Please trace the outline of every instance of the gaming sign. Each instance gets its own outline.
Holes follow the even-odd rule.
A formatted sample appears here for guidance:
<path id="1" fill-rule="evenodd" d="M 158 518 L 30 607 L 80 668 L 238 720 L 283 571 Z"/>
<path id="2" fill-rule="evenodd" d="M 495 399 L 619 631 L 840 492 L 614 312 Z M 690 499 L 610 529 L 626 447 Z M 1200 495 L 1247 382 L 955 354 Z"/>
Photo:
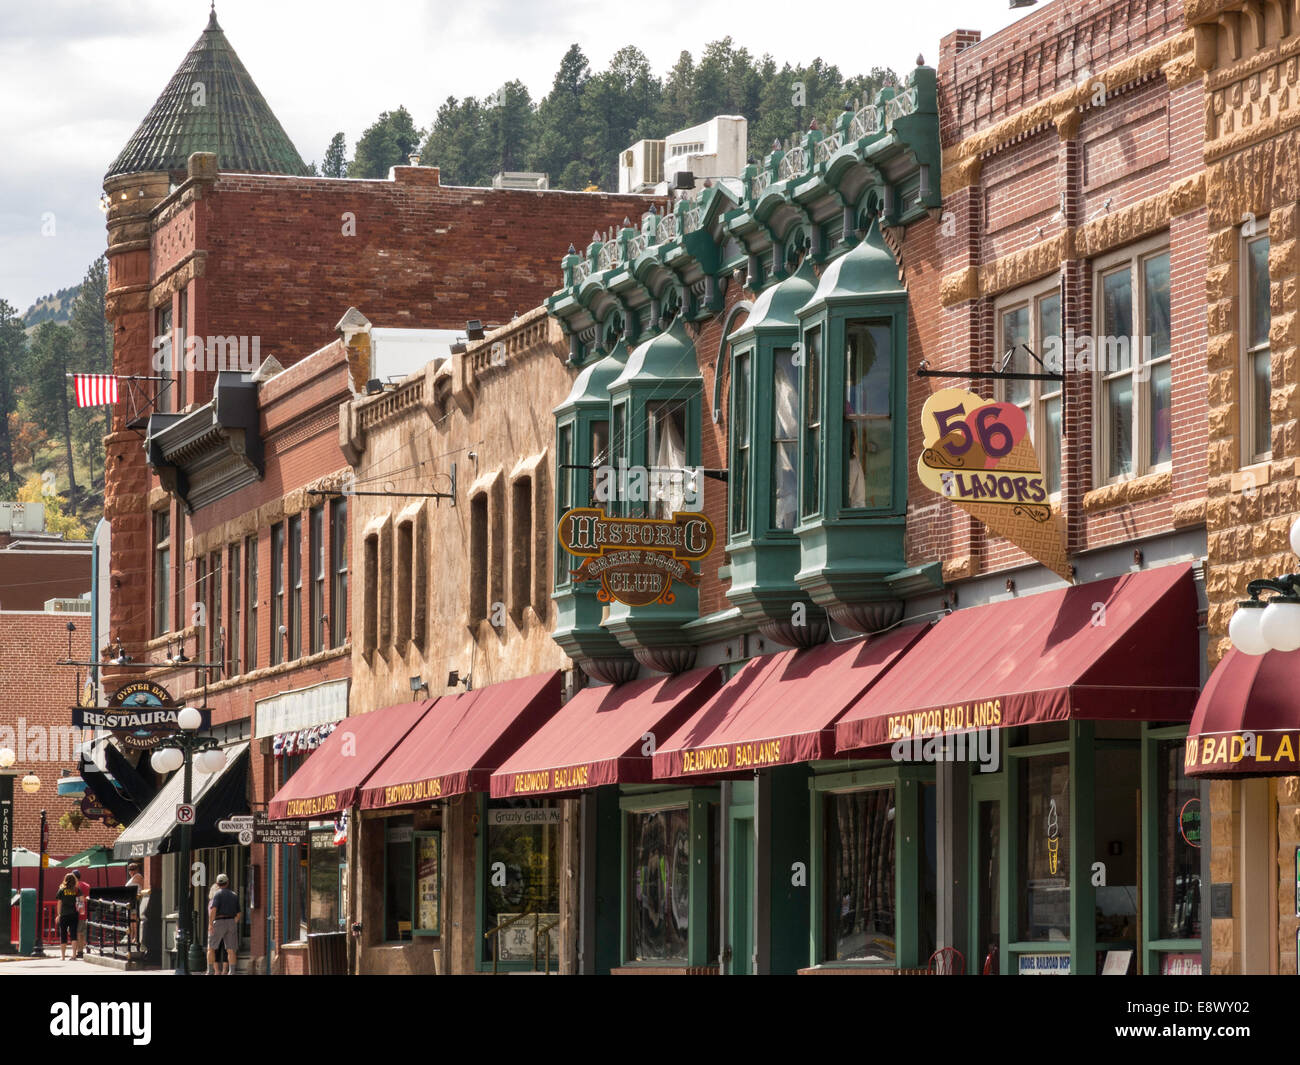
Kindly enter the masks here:
<path id="1" fill-rule="evenodd" d="M 676 513 L 669 519 L 621 518 L 607 517 L 603 509 L 586 507 L 569 510 L 561 517 L 557 535 L 565 550 L 583 560 L 577 569 L 571 571 L 574 582 L 599 581 L 598 599 L 603 602 L 617 601 L 631 606 L 659 602 L 670 604 L 676 600 L 671 587 L 675 580 L 695 588 L 701 579 L 690 564 L 702 560 L 712 551 L 716 538 L 715 528 L 704 514 L 696 512 Z"/>
<path id="2" fill-rule="evenodd" d="M 179 732 L 177 717 L 180 710 L 167 690 L 154 682 L 141 680 L 128 683 L 114 692 L 105 708 L 74 707 L 72 724 L 76 727 L 110 730 L 127 749 L 148 751 L 157 746 L 165 736 Z M 203 718 L 200 729 L 210 728 L 210 709 L 199 708 Z"/>

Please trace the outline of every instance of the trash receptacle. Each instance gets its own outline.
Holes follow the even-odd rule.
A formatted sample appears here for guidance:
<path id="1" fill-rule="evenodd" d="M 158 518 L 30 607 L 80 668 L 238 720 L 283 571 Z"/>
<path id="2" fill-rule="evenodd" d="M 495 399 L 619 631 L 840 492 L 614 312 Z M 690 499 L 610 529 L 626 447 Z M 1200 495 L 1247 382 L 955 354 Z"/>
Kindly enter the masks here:
<path id="1" fill-rule="evenodd" d="M 37 891 L 32 888 L 24 888 L 20 890 L 19 913 L 19 954 L 30 955 L 34 953 L 37 940 Z"/>
<path id="2" fill-rule="evenodd" d="M 307 935 L 308 953 L 308 975 L 347 975 L 346 933 L 316 933 Z"/>

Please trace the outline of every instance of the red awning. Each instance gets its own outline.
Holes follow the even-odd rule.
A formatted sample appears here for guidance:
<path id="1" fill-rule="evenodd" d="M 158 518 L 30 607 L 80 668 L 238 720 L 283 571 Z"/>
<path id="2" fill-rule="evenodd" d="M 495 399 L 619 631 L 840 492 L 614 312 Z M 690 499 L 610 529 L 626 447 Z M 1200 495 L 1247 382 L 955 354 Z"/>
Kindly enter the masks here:
<path id="1" fill-rule="evenodd" d="M 1199 644 L 1196 594 L 1190 565 L 1179 564 L 957 611 L 941 619 L 899 666 L 882 679 L 836 726 L 837 749 L 842 752 L 983 727 L 1005 727 L 1080 718 L 1143 721 L 1187 721 L 1199 692 Z"/>
<path id="2" fill-rule="evenodd" d="M 824 644 L 808 650 L 791 650 L 750 660 L 721 690 L 661 746 L 654 759 L 654 776 L 658 779 L 752 771 L 758 768 L 834 757 L 834 724 L 837 718 L 890 669 L 920 639 L 927 625 L 910 625 L 867 640 Z"/>
<path id="3" fill-rule="evenodd" d="M 504 759 L 555 713 L 559 706 L 561 681 L 558 670 L 496 684 L 440 699 L 366 781 L 359 797 L 363 810 L 427 802 L 467 792 L 488 790 L 490 777 Z"/>
<path id="4" fill-rule="evenodd" d="M 662 742 L 721 685 L 721 671 L 715 666 L 673 676 L 656 676 L 611 687 L 586 688 L 579 692 L 492 775 L 491 792 L 494 797 L 552 794 L 617 783 L 642 783 L 651 781 L 651 756 L 654 742 Z"/>
<path id="5" fill-rule="evenodd" d="M 396 747 L 433 705 L 433 701 L 425 700 L 391 707 L 343 719 L 327 739 L 304 763 L 275 795 L 269 805 L 269 819 L 307 819 L 329 817 L 353 804 L 361 787 L 380 763 Z"/>
<path id="6" fill-rule="evenodd" d="M 1298 774 L 1300 762 L 1300 651 L 1284 652 L 1271 651 L 1261 656 L 1247 655 L 1233 649 L 1220 661 L 1196 705 L 1186 743 L 1184 769 L 1189 776 L 1224 778 Z"/>

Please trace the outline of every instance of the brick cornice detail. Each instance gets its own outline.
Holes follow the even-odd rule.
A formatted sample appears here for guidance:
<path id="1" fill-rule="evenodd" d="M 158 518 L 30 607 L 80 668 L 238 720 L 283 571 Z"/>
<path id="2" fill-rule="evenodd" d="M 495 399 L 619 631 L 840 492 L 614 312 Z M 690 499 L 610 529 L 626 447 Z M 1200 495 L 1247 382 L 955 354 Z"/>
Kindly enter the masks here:
<path id="1" fill-rule="evenodd" d="M 949 173 L 966 164 L 972 157 L 991 154 L 1036 128 L 1053 122 L 1065 112 L 1087 106 L 1093 97 L 1097 83 L 1103 85 L 1108 95 L 1115 95 L 1127 86 L 1160 71 L 1173 60 L 1194 50 L 1193 34 L 1190 30 L 1160 42 L 1101 72 L 1081 84 L 1061 91 L 963 140 L 944 153 L 951 155 L 952 161 L 944 170 L 942 191 L 966 187 L 955 179 L 950 182 Z"/>

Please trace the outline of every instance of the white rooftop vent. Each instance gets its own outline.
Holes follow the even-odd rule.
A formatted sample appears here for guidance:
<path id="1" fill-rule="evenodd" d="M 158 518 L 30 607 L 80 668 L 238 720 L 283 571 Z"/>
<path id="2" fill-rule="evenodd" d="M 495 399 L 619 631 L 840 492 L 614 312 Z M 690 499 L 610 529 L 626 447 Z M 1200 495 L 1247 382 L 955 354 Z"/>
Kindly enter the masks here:
<path id="1" fill-rule="evenodd" d="M 72 599 L 68 598 L 54 598 L 46 601 L 44 605 L 45 613 L 68 613 L 91 614 L 91 600 L 87 598 Z"/>
<path id="2" fill-rule="evenodd" d="M 496 173 L 492 180 L 492 187 L 498 189 L 514 189 L 545 190 L 549 189 L 549 178 L 546 173 L 534 172 L 503 172 Z"/>

